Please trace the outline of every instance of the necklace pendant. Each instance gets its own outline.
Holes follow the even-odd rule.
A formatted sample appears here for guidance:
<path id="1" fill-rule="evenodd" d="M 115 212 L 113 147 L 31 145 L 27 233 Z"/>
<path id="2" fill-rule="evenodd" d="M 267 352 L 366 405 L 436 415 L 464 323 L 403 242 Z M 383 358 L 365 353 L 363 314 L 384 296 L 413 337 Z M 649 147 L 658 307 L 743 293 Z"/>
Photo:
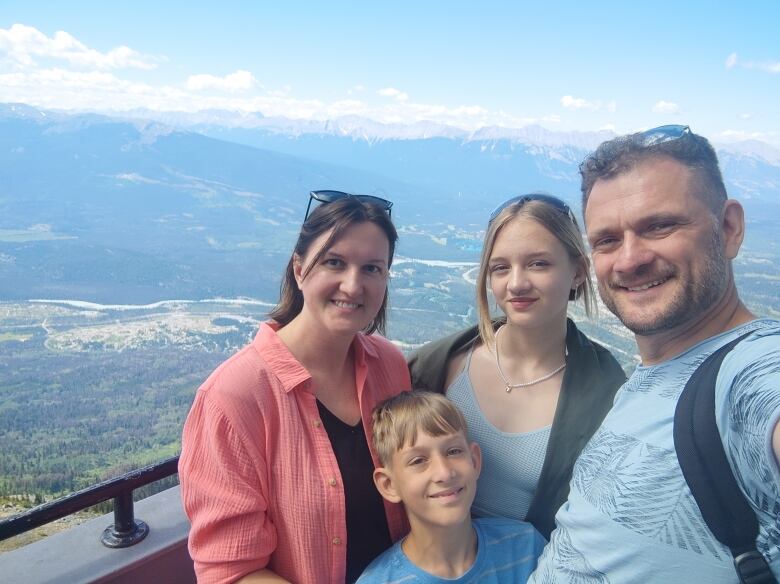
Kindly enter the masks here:
<path id="1" fill-rule="evenodd" d="M 512 387 L 508 382 L 506 385 L 506 390 L 505 388 L 506 393 L 511 393 L 512 389 Z"/>

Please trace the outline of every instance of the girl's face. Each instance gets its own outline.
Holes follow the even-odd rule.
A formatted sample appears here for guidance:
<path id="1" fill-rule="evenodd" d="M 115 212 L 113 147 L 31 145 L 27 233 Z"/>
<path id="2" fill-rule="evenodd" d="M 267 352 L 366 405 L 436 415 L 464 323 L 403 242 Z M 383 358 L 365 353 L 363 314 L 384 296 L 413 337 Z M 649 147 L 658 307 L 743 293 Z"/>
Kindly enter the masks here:
<path id="1" fill-rule="evenodd" d="M 353 335 L 367 327 L 375 318 L 382 304 L 387 286 L 390 248 L 387 236 L 378 226 L 370 221 L 350 225 L 310 270 L 305 278 L 302 277 L 330 235 L 330 231 L 324 233 L 313 242 L 305 257 L 294 256 L 294 271 L 297 283 L 304 297 L 304 305 L 300 315 L 316 326 L 335 335 Z"/>
<path id="2" fill-rule="evenodd" d="M 506 315 L 508 323 L 525 327 L 544 328 L 565 320 L 570 291 L 584 281 L 584 274 L 571 259 L 563 245 L 551 232 L 535 219 L 521 216 L 512 219 L 498 232 L 488 264 L 489 284 L 497 304 Z"/>

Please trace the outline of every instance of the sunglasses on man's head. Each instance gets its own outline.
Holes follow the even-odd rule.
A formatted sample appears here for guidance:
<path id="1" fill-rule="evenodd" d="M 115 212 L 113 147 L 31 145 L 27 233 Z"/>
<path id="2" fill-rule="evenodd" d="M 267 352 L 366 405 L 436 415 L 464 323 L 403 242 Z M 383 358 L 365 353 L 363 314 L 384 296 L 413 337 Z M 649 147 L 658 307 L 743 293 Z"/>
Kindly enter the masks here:
<path id="1" fill-rule="evenodd" d="M 659 144 L 679 139 L 686 135 L 691 133 L 689 126 L 685 125 L 673 125 L 675 124 L 656 127 L 639 133 L 633 136 L 632 140 L 639 145 L 643 147 L 650 147 Z"/>
<path id="2" fill-rule="evenodd" d="M 508 207 L 517 204 L 519 208 L 529 201 L 538 201 L 547 204 L 566 215 L 570 220 L 574 221 L 574 216 L 569 206 L 564 202 L 558 198 L 553 196 L 541 193 L 533 193 L 513 197 L 496 207 L 490 215 L 488 224 L 492 223 L 501 212 Z"/>
<path id="3" fill-rule="evenodd" d="M 657 145 L 681 139 L 691 134 L 690 126 L 673 124 L 671 125 L 664 125 L 631 135 L 625 136 L 624 139 L 642 148 L 650 148 Z M 584 173 L 590 161 L 593 160 L 598 150 L 586 156 L 580 165 L 580 172 Z"/>
<path id="4" fill-rule="evenodd" d="M 393 204 L 391 201 L 371 195 L 352 194 L 340 191 L 330 190 L 319 190 L 310 192 L 310 197 L 305 216 L 304 222 L 307 220 L 311 211 L 319 206 L 333 202 L 341 199 L 350 198 L 354 198 L 362 202 L 374 204 L 379 206 L 391 216 L 391 211 Z M 313 201 L 315 203 L 312 208 Z"/>

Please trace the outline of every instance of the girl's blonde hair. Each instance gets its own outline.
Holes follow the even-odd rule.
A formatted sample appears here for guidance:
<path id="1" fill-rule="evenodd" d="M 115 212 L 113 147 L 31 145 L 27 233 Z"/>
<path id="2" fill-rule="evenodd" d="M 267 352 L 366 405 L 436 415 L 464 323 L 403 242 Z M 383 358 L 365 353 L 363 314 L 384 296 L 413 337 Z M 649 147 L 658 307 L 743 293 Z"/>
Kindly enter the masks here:
<path id="1" fill-rule="evenodd" d="M 563 246 L 574 264 L 584 275 L 583 282 L 570 292 L 569 300 L 583 299 L 586 314 L 590 317 L 597 313 L 595 292 L 590 275 L 590 260 L 587 253 L 583 237 L 576 219 L 570 211 L 566 212 L 561 209 L 569 209 L 562 201 L 560 208 L 542 200 L 533 199 L 533 194 L 506 206 L 489 222 L 484 239 L 476 288 L 479 323 L 479 332 L 482 343 L 491 349 L 495 344 L 495 335 L 490 313 L 487 288 L 489 284 L 489 261 L 493 251 L 497 237 L 503 228 L 514 219 L 523 217 L 533 219 L 555 236 Z M 549 198 L 550 194 L 543 197 Z"/>

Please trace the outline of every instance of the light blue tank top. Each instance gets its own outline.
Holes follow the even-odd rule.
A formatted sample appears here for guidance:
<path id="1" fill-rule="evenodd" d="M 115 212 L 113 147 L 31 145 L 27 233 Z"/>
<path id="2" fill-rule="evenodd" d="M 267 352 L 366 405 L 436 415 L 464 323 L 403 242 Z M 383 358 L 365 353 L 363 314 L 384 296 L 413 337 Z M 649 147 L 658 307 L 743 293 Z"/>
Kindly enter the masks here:
<path id="1" fill-rule="evenodd" d="M 483 456 L 483 464 L 472 512 L 475 516 L 496 516 L 524 520 L 527 513 L 540 476 L 550 434 L 551 426 L 524 433 L 509 433 L 501 431 L 487 420 L 479 407 L 469 376 L 472 353 L 470 350 L 464 369 L 447 389 L 446 394 L 461 410 L 468 424 L 470 439 L 480 445 Z"/>

